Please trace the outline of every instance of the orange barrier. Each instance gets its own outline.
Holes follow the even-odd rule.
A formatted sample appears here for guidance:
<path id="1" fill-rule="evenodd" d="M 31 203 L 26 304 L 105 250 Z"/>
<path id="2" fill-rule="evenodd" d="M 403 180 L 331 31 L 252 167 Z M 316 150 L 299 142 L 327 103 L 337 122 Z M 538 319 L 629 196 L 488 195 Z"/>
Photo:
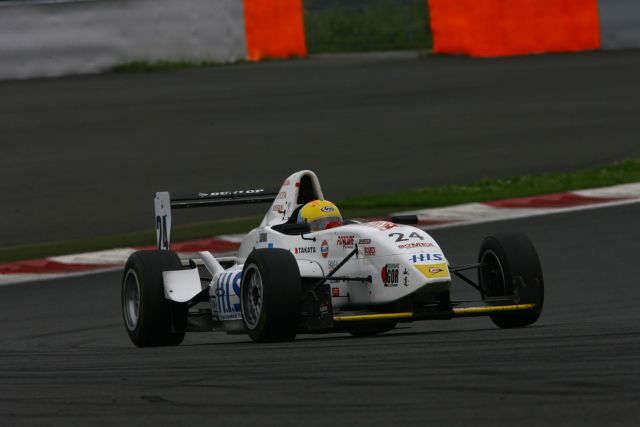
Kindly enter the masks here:
<path id="1" fill-rule="evenodd" d="M 597 0 L 427 0 L 430 8 L 431 24 L 434 42 L 433 49 L 435 53 L 464 54 L 480 57 L 507 56 L 549 52 L 568 52 L 598 49 L 600 45 L 599 17 Z"/>
<path id="2" fill-rule="evenodd" d="M 244 7 L 245 29 L 247 45 L 247 53 L 250 60 L 256 61 L 267 58 L 285 58 L 306 55 L 306 47 L 303 16 L 302 0 L 244 0 Z"/>

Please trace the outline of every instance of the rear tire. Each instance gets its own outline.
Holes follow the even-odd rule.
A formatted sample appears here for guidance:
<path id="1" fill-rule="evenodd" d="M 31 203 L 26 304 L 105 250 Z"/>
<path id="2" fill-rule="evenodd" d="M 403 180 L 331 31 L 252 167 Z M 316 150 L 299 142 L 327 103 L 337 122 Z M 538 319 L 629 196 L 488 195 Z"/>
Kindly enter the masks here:
<path id="1" fill-rule="evenodd" d="M 139 347 L 180 345 L 184 337 L 187 317 L 187 305 L 167 300 L 164 295 L 163 271 L 182 270 L 182 265 L 176 253 L 168 251 L 140 251 L 132 254 L 126 263 L 123 277 L 121 297 L 124 323 L 128 334 L 132 342 Z"/>
<path id="2" fill-rule="evenodd" d="M 542 311 L 544 299 L 544 284 L 541 265 L 535 248 L 531 242 L 524 234 L 516 233 L 499 233 L 485 238 L 480 247 L 479 258 L 480 267 L 478 273 L 480 286 L 485 296 L 492 297 L 504 296 L 513 298 L 516 304 L 532 303 L 536 305 L 533 310 L 496 313 L 490 315 L 491 320 L 498 326 L 502 328 L 516 328 L 533 324 L 540 316 Z M 527 286 L 535 288 L 533 293 L 537 299 L 524 301 L 520 299 L 518 294 L 514 295 L 515 280 L 521 280 Z"/>
<path id="3" fill-rule="evenodd" d="M 248 257 L 244 265 L 241 287 L 241 306 L 243 321 L 248 334 L 254 342 L 267 342 L 290 341 L 295 338 L 299 327 L 301 306 L 301 280 L 298 265 L 294 257 L 289 251 L 282 249 L 255 249 Z"/>

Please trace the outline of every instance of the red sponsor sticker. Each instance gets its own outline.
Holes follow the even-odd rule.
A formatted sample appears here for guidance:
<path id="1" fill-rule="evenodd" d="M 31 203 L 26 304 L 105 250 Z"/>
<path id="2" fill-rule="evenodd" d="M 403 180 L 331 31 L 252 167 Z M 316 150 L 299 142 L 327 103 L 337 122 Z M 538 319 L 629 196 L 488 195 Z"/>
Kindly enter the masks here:
<path id="1" fill-rule="evenodd" d="M 371 222 L 368 222 L 363 224 L 374 228 L 375 228 L 382 231 L 388 230 L 397 226 L 397 225 L 391 222 L 385 221 L 375 221 Z"/>
<path id="2" fill-rule="evenodd" d="M 334 288 L 336 287 L 332 288 L 332 297 L 338 297 L 340 296 L 340 292 L 339 288 Z"/>
<path id="3" fill-rule="evenodd" d="M 400 249 L 410 249 L 415 248 L 430 247 L 434 247 L 433 243 L 427 242 L 413 242 L 411 243 L 404 244 L 398 245 L 399 250 Z"/>
<path id="4" fill-rule="evenodd" d="M 346 248 L 353 248 L 355 243 L 355 236 L 351 236 L 339 235 L 337 238 L 337 245 Z"/>
<path id="5" fill-rule="evenodd" d="M 376 248 L 374 247 L 365 247 L 364 250 L 364 255 L 367 256 L 375 256 L 376 254 Z"/>

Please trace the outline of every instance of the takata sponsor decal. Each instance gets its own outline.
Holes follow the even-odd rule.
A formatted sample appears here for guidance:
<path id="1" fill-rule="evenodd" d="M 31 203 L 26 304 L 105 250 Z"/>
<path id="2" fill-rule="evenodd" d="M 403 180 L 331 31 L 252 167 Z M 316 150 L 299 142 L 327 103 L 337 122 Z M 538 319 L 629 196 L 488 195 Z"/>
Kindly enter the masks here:
<path id="1" fill-rule="evenodd" d="M 293 250 L 295 254 L 309 254 L 316 253 L 316 247 L 310 246 L 308 247 L 295 247 Z"/>
<path id="2" fill-rule="evenodd" d="M 242 190 L 228 191 L 218 192 L 202 193 L 198 193 L 198 197 L 219 197 L 223 196 L 244 195 L 250 195 L 259 194 L 265 192 L 265 189 L 251 189 L 247 190 Z"/>
<path id="3" fill-rule="evenodd" d="M 379 230 L 384 231 L 391 229 L 397 226 L 396 224 L 386 221 L 372 221 L 374 222 L 369 222 L 362 224 L 364 225 L 375 228 Z"/>
<path id="4" fill-rule="evenodd" d="M 359 239 L 358 244 L 362 245 L 366 245 L 371 244 L 371 239 Z"/>
<path id="5" fill-rule="evenodd" d="M 418 254 L 412 255 L 411 259 L 413 263 L 421 262 L 436 261 L 444 261 L 444 257 L 443 254 L 437 253 L 433 254 Z"/>
<path id="6" fill-rule="evenodd" d="M 263 243 L 267 242 L 268 238 L 267 237 L 267 233 L 260 233 L 259 238 L 259 243 Z"/>
<path id="7" fill-rule="evenodd" d="M 367 256 L 375 256 L 376 254 L 376 247 L 365 247 L 364 250 L 364 255 Z"/>
<path id="8" fill-rule="evenodd" d="M 415 266 L 425 277 L 430 278 L 448 278 L 449 276 L 448 268 L 446 263 L 439 263 L 437 264 L 425 264 L 427 265 L 416 264 Z"/>
<path id="9" fill-rule="evenodd" d="M 340 289 L 336 287 L 335 287 L 333 288 L 332 289 L 332 297 L 339 297 L 340 295 Z"/>
<path id="10" fill-rule="evenodd" d="M 335 208 L 331 206 L 323 206 L 320 210 L 323 212 L 334 212 L 335 210 Z"/>
<path id="11" fill-rule="evenodd" d="M 403 244 L 398 245 L 398 248 L 401 249 L 423 248 L 426 247 L 434 247 L 434 244 L 429 242 L 413 242 L 409 243 Z"/>
<path id="12" fill-rule="evenodd" d="M 397 287 L 399 278 L 399 264 L 395 263 L 396 264 L 387 264 L 382 268 L 381 272 L 381 276 L 383 283 L 385 287 Z"/>
<path id="13" fill-rule="evenodd" d="M 343 247 L 346 248 L 353 248 L 355 244 L 355 236 L 351 235 L 352 236 L 346 235 L 339 235 L 337 238 L 337 246 Z"/>
<path id="14" fill-rule="evenodd" d="M 329 253 L 329 246 L 327 241 L 325 240 L 324 240 L 321 245 L 321 246 L 320 250 L 323 258 L 327 258 L 327 257 Z"/>

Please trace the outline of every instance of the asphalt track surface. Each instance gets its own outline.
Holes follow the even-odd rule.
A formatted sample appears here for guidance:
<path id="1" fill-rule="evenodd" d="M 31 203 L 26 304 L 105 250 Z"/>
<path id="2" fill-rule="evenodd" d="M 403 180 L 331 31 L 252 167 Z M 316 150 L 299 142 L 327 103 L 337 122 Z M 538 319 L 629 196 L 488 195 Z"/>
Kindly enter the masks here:
<path id="1" fill-rule="evenodd" d="M 353 338 L 347 335 L 301 336 L 294 343 L 252 344 L 247 337 L 212 333 L 189 335 L 180 347 L 137 349 L 128 340 L 120 317 L 118 272 L 51 282 L 0 287 L 0 425 L 303 425 L 377 426 L 404 425 L 636 426 L 640 411 L 640 322 L 637 256 L 640 243 L 640 203 L 625 206 L 438 230 L 433 232 L 454 264 L 474 260 L 481 238 L 495 231 L 516 230 L 527 232 L 538 248 L 545 274 L 546 298 L 544 313 L 535 326 L 503 331 L 484 318 L 416 323 L 375 338 Z M 464 286 L 455 282 L 455 295 L 464 298 L 476 296 Z"/>
<path id="2" fill-rule="evenodd" d="M 1 205 L 0 247 L 148 229 L 153 227 L 152 199 L 156 190 L 176 192 L 228 190 L 257 186 L 277 186 L 293 171 L 308 168 L 318 172 L 327 198 L 336 200 L 346 196 L 419 187 L 434 184 L 469 182 L 482 177 L 571 170 L 640 155 L 640 84 L 640 50 L 480 60 L 453 57 L 339 56 L 306 60 L 239 65 L 154 74 L 121 74 L 28 81 L 0 82 L 0 183 Z M 259 209 L 197 210 L 175 217 L 178 223 L 263 212 Z"/>

